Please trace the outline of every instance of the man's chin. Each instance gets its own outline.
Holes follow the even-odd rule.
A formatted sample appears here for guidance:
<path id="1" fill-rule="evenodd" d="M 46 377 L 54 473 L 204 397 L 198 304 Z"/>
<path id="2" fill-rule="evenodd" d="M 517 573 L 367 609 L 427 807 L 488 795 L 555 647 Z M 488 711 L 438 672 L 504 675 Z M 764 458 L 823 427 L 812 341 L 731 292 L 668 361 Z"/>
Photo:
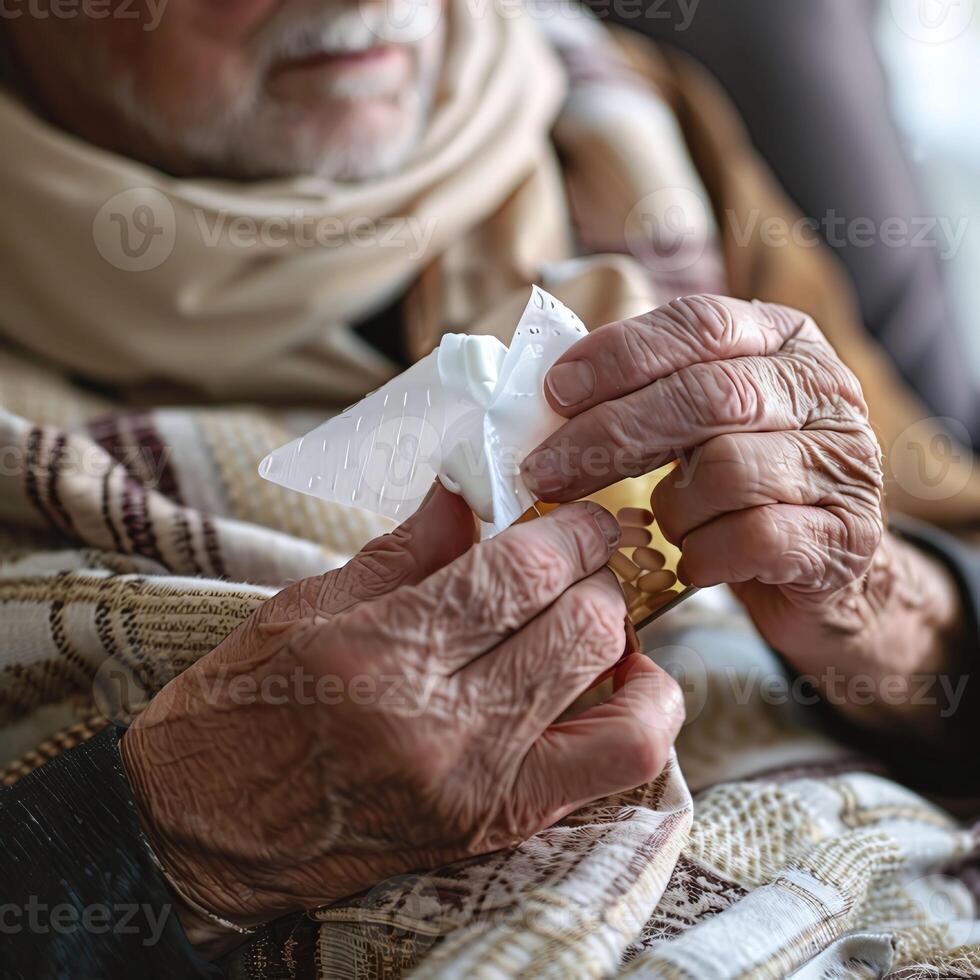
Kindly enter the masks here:
<path id="1" fill-rule="evenodd" d="M 156 140 L 162 151 L 144 156 L 145 161 L 182 177 L 199 177 L 251 181 L 313 176 L 344 182 L 364 181 L 397 172 L 410 159 L 423 131 L 424 113 L 392 100 L 373 99 L 354 102 L 332 102 L 315 110 L 279 105 L 237 114 L 233 121 L 217 119 L 185 129 L 182 140 L 163 140 Z M 158 136 L 159 126 L 150 132 Z"/>
<path id="2" fill-rule="evenodd" d="M 307 139 L 300 139 L 300 143 L 309 146 L 319 146 L 319 152 L 314 153 L 302 170 L 328 178 L 345 181 L 360 181 L 391 174 L 403 166 L 410 157 L 418 142 L 422 122 L 404 109 L 380 102 L 353 106 L 340 121 L 335 116 L 328 131 L 318 129 Z"/>

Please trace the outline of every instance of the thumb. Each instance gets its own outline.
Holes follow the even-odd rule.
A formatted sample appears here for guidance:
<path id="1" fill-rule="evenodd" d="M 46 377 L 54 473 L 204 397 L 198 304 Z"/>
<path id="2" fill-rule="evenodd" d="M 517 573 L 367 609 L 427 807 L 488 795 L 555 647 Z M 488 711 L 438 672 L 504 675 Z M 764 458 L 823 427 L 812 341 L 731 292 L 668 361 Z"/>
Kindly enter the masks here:
<path id="1" fill-rule="evenodd" d="M 437 481 L 415 514 L 391 532 L 374 539 L 343 567 L 302 583 L 304 596 L 317 613 L 335 614 L 363 601 L 376 598 L 404 585 L 417 584 L 467 551 L 477 539 L 477 528 L 473 514 L 462 498 L 450 492 Z"/>

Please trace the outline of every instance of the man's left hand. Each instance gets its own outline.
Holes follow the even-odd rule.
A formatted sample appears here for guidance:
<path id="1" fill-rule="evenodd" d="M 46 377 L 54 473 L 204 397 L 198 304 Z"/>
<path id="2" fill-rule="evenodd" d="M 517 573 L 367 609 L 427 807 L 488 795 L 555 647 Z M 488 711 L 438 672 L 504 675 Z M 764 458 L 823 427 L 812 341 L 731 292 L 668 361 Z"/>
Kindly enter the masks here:
<path id="1" fill-rule="evenodd" d="M 765 638 L 800 670 L 818 675 L 829 665 L 840 664 L 847 673 L 866 670 L 877 682 L 887 674 L 939 668 L 946 661 L 935 632 L 955 618 L 955 590 L 941 569 L 884 531 L 882 515 L 883 462 L 859 383 L 809 316 L 782 306 L 708 296 L 681 298 L 645 315 L 604 326 L 582 339 L 553 366 L 545 382 L 549 403 L 569 420 L 524 462 L 528 487 L 545 501 L 575 500 L 627 477 L 641 475 L 677 458 L 680 464 L 653 492 L 651 507 L 665 536 L 683 549 L 679 578 L 697 586 L 731 583 Z M 904 630 L 909 640 L 895 644 L 893 630 Z M 921 606 L 935 598 L 932 612 Z"/>

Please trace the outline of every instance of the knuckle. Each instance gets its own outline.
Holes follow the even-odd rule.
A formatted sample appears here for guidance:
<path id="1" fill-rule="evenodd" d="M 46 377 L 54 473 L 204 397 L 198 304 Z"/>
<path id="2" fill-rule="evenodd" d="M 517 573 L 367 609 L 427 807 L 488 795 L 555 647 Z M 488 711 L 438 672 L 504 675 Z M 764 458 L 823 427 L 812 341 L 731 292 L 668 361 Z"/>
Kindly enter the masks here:
<path id="1" fill-rule="evenodd" d="M 477 610 L 477 615 L 506 629 L 514 629 L 522 623 L 527 612 L 543 605 L 560 589 L 563 581 L 569 574 L 570 559 L 565 548 L 557 547 L 551 540 L 539 539 L 531 546 L 523 546 L 515 540 L 501 541 L 500 547 L 489 549 L 477 549 L 485 553 L 476 560 L 473 577 L 465 587 L 472 592 L 468 607 Z"/>
<path id="2" fill-rule="evenodd" d="M 488 545 L 474 548 L 475 555 L 457 588 L 466 592 L 466 605 L 507 628 L 515 628 L 521 624 L 529 611 L 535 611 L 550 603 L 571 585 L 603 565 L 609 554 L 608 544 L 591 512 L 595 505 L 579 503 L 566 506 L 539 521 L 522 526 L 517 534 L 500 537 Z"/>
<path id="3" fill-rule="evenodd" d="M 806 389 L 814 407 L 811 412 L 811 417 L 818 418 L 824 415 L 842 419 L 867 420 L 868 412 L 861 385 L 857 377 L 822 336 L 818 342 L 800 348 L 800 352 L 791 361 L 800 386 Z"/>
<path id="4" fill-rule="evenodd" d="M 408 533 L 399 527 L 390 534 L 373 540 L 350 562 L 340 571 L 327 594 L 338 599 L 346 593 L 353 599 L 359 600 L 373 598 L 397 588 L 410 574 L 414 567 L 414 556 L 404 545 Z"/>
<path id="5" fill-rule="evenodd" d="M 729 306 L 720 298 L 708 295 L 692 295 L 672 300 L 664 309 L 666 318 L 676 333 L 694 349 L 717 358 L 723 357 L 739 346 L 745 327 L 745 321 L 734 316 Z"/>
<path id="6" fill-rule="evenodd" d="M 758 553 L 771 554 L 780 553 L 786 546 L 787 540 L 792 541 L 796 536 L 794 527 L 787 528 L 786 521 L 779 508 L 766 506 L 755 510 L 753 519 L 745 522 L 742 529 L 742 539 L 739 543 L 739 548 L 750 554 L 754 549 Z"/>
<path id="7" fill-rule="evenodd" d="M 764 397 L 756 380 L 747 372 L 739 370 L 733 362 L 719 361 L 709 364 L 699 364 L 677 374 L 677 406 L 683 417 L 692 418 L 705 427 L 731 428 L 750 428 L 761 418 L 764 408 Z"/>
<path id="8" fill-rule="evenodd" d="M 869 562 L 880 546 L 884 533 L 883 521 L 879 512 L 866 512 L 851 517 L 846 523 L 848 542 L 848 549 L 858 560 L 862 564 Z"/>
<path id="9" fill-rule="evenodd" d="M 597 452 L 598 463 L 593 460 L 589 461 L 589 473 L 593 476 L 611 476 L 613 482 L 629 477 L 639 476 L 649 471 L 651 462 L 656 457 L 656 448 L 650 445 L 649 425 L 641 399 L 624 398 L 604 403 L 595 409 L 598 432 L 594 446 Z"/>
<path id="10" fill-rule="evenodd" d="M 653 781 L 660 775 L 668 759 L 672 737 L 658 726 L 654 726 L 640 722 L 631 726 L 631 734 L 624 749 L 626 759 L 637 785 Z"/>
<path id="11" fill-rule="evenodd" d="M 884 480 L 881 450 L 869 426 L 861 426 L 856 431 L 843 433 L 830 430 L 807 433 L 800 438 L 799 449 L 804 470 L 825 491 L 816 502 L 825 505 L 852 509 L 865 507 L 880 508 L 884 486 Z"/>
<path id="12" fill-rule="evenodd" d="M 637 436 L 641 428 L 638 424 L 635 410 L 628 399 L 623 399 L 604 403 L 600 411 L 600 422 L 602 427 L 604 438 L 613 451 L 620 452 L 634 449 L 638 441 Z"/>
<path id="13" fill-rule="evenodd" d="M 763 482 L 758 456 L 744 452 L 742 441 L 736 435 L 726 433 L 712 439 L 703 447 L 693 479 L 699 490 L 710 502 L 717 503 L 734 488 L 746 486 L 761 486 Z M 778 455 L 773 454 L 767 462 L 774 467 L 782 465 Z"/>
<path id="14" fill-rule="evenodd" d="M 571 623 L 575 634 L 582 639 L 589 649 L 604 652 L 611 649 L 622 650 L 625 642 L 625 628 L 626 606 L 619 588 L 609 586 L 601 587 L 591 582 L 583 582 L 570 591 L 568 603 Z"/>
<path id="15" fill-rule="evenodd" d="M 874 549 L 867 550 L 874 535 L 868 522 L 840 516 L 836 519 L 808 520 L 806 530 L 806 540 L 810 545 L 800 545 L 799 552 L 801 569 L 799 580 L 823 591 L 836 589 L 849 583 L 864 573 L 869 566 Z M 866 524 L 866 530 L 859 530 L 860 524 Z"/>
<path id="16" fill-rule="evenodd" d="M 799 337 L 818 338 L 821 342 L 826 343 L 821 330 L 811 316 L 793 307 L 780 304 L 761 302 L 757 302 L 752 304 L 756 315 L 770 327 L 775 329 L 779 335 L 786 337 Z"/>
<path id="17" fill-rule="evenodd" d="M 884 488 L 884 469 L 882 449 L 870 425 L 864 425 L 855 440 L 855 456 L 869 482 L 875 489 L 880 499 Z"/>
<path id="18" fill-rule="evenodd" d="M 729 433 L 724 433 L 712 439 L 704 445 L 701 458 L 704 465 L 715 470 L 731 467 L 738 468 L 742 467 L 746 461 L 741 440 L 736 435 Z"/>
<path id="19" fill-rule="evenodd" d="M 615 370 L 615 375 L 607 372 L 607 376 L 631 379 L 642 382 L 657 375 L 663 365 L 662 348 L 663 335 L 657 328 L 658 324 L 655 313 L 625 321 L 619 325 L 616 334 L 616 343 L 612 348 L 612 364 L 607 366 Z"/>
<path id="20" fill-rule="evenodd" d="M 547 525 L 557 530 L 554 541 L 550 543 L 551 551 L 561 554 L 561 559 L 567 571 L 566 581 L 577 580 L 583 572 L 590 572 L 604 563 L 608 556 L 608 544 L 599 526 L 597 519 L 602 513 L 602 509 L 597 503 L 581 502 L 558 510 Z"/>
<path id="21" fill-rule="evenodd" d="M 868 413 L 862 386 L 857 376 L 831 348 L 832 366 L 839 387 L 842 393 L 851 404 L 858 407 L 862 417 L 867 417 Z"/>

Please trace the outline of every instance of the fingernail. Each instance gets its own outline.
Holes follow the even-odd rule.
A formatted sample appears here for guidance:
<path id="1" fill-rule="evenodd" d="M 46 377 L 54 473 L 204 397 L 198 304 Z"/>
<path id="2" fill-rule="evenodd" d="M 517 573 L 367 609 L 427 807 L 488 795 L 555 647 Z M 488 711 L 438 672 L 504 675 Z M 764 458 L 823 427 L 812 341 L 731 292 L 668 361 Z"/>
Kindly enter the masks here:
<path id="1" fill-rule="evenodd" d="M 554 399 L 563 407 L 572 406 L 584 401 L 593 395 L 596 385 L 596 377 L 594 369 L 588 361 L 574 360 L 559 364 L 552 368 L 547 375 L 547 386 Z"/>
<path id="2" fill-rule="evenodd" d="M 556 493 L 564 489 L 567 482 L 562 472 L 561 455 L 557 450 L 547 448 L 538 451 L 526 460 L 522 467 L 523 478 L 530 492 L 540 497 Z"/>
<path id="3" fill-rule="evenodd" d="M 595 521 L 611 549 L 617 546 L 621 537 L 621 528 L 614 516 L 597 504 L 590 504 L 589 508 Z"/>

